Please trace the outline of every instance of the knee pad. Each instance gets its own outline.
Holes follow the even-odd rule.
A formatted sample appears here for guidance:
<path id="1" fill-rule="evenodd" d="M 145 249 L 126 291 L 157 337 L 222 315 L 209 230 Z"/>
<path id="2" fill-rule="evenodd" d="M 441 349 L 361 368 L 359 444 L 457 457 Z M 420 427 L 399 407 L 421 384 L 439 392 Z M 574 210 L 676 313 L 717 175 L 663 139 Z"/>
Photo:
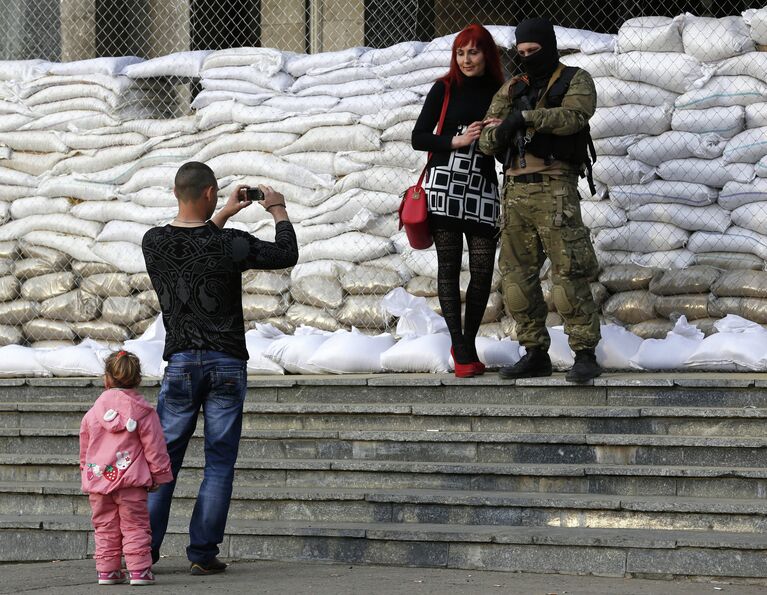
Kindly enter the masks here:
<path id="1" fill-rule="evenodd" d="M 504 288 L 504 292 L 508 309 L 512 312 L 525 312 L 529 307 L 529 300 L 519 284 L 513 283 L 508 285 Z"/>
<path id="2" fill-rule="evenodd" d="M 574 308 L 570 300 L 564 287 L 560 285 L 552 285 L 551 292 L 552 300 L 557 310 L 561 314 L 568 314 L 572 312 Z"/>

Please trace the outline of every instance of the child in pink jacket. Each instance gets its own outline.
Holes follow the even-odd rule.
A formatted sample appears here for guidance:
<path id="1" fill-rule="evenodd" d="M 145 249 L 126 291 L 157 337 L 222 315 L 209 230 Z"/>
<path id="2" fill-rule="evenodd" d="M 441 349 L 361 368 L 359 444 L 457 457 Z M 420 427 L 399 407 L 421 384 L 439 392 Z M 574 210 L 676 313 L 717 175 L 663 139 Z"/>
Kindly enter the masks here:
<path id="1" fill-rule="evenodd" d="M 163 433 L 157 413 L 135 388 L 141 383 L 140 362 L 134 354 L 124 351 L 109 354 L 105 363 L 104 391 L 82 420 L 80 431 L 80 466 L 83 491 L 89 494 L 95 537 L 95 556 L 99 585 L 123 584 L 129 577 L 131 585 L 146 585 L 155 583 L 151 567 L 151 534 L 147 503 L 148 491 L 173 479 Z M 128 574 L 121 569 L 121 554 L 125 556 Z"/>

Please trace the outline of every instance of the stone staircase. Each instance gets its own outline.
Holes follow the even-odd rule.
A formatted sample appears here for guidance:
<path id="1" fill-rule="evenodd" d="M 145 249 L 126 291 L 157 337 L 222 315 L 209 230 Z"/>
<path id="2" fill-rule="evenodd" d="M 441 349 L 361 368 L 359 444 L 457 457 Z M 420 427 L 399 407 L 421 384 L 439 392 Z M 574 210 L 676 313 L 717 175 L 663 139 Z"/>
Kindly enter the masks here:
<path id="1" fill-rule="evenodd" d="M 749 582 L 767 581 L 767 375 L 610 375 L 589 386 L 569 386 L 561 377 L 505 383 L 492 374 L 471 380 L 435 375 L 251 378 L 234 493 L 222 556 L 249 559 L 278 559 L 666 578 L 677 576 L 726 577 Z M 0 562 L 84 558 L 93 550 L 87 499 L 80 494 L 77 465 L 79 422 L 99 391 L 100 379 L 0 379 Z M 187 524 L 203 469 L 201 422 L 179 478 L 169 534 L 162 553 L 182 556 Z M 155 399 L 157 382 L 149 382 L 143 393 Z"/>

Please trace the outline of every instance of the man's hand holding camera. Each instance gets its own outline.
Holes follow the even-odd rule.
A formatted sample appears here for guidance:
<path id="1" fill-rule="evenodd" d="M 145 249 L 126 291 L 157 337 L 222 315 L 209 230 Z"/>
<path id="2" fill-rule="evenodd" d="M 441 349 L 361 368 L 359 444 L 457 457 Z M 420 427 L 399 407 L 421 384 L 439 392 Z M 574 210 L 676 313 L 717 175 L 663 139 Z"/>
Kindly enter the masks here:
<path id="1" fill-rule="evenodd" d="M 248 207 L 255 202 L 260 205 L 273 216 L 275 223 L 281 221 L 288 220 L 284 196 L 270 186 L 260 185 L 256 187 L 251 187 L 239 184 L 232 192 L 224 206 L 210 219 L 217 227 L 222 228 L 228 219 L 243 209 Z"/>

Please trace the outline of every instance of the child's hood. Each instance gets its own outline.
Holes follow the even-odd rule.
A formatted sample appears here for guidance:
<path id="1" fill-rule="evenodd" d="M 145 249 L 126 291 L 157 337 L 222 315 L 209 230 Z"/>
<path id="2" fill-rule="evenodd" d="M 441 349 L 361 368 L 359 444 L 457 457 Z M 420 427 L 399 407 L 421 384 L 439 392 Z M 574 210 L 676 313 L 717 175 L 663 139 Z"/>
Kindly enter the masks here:
<path id="1" fill-rule="evenodd" d="M 94 405 L 94 415 L 99 424 L 106 430 L 110 432 L 119 432 L 125 430 L 133 433 L 142 419 L 152 412 L 152 408 L 137 391 L 130 389 L 108 389 L 101 396 Z"/>

